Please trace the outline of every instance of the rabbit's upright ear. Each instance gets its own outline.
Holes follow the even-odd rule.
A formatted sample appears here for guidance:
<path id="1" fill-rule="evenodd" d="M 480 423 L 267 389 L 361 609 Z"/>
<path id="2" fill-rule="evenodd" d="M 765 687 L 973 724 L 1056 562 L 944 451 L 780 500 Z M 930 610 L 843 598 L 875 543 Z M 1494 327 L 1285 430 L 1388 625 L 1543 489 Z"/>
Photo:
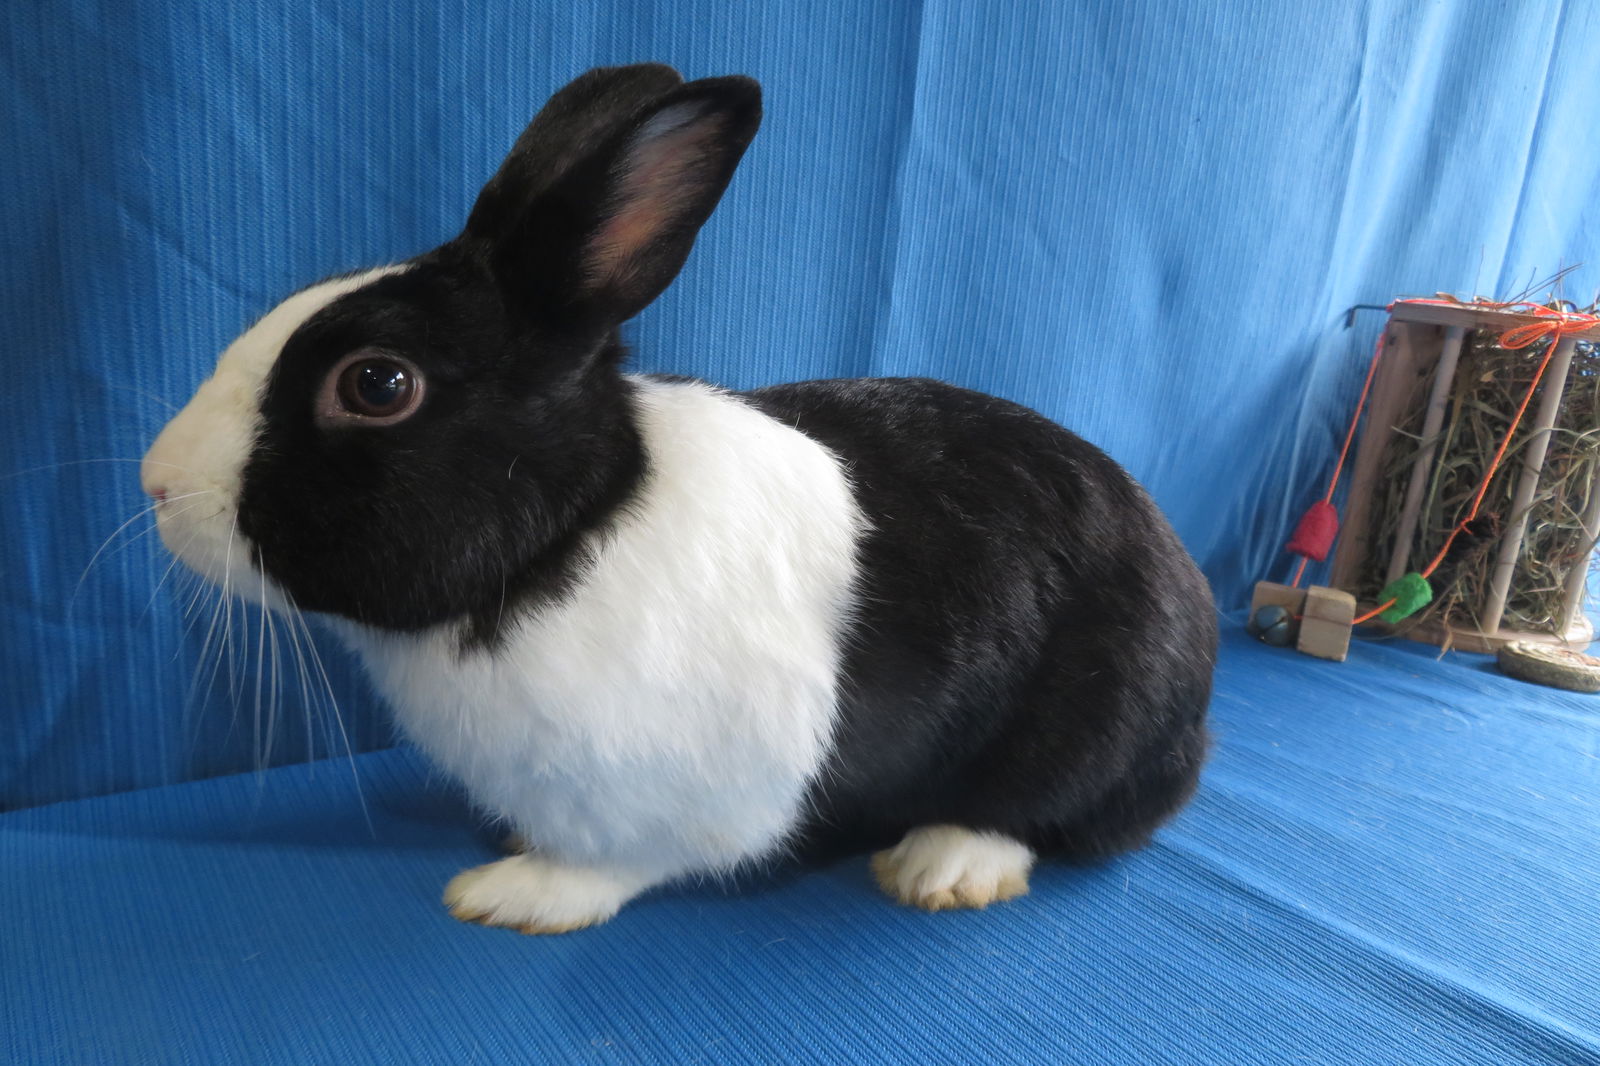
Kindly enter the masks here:
<path id="1" fill-rule="evenodd" d="M 567 167 L 536 193 L 517 225 L 492 237 L 491 263 L 507 296 L 548 313 L 568 315 L 603 326 L 629 319 L 654 299 L 678 274 L 701 227 L 717 203 L 761 120 L 761 98 L 758 83 L 743 77 L 719 77 L 687 83 L 655 98 L 613 131 L 602 146 Z"/>
<path id="2" fill-rule="evenodd" d="M 467 221 L 468 235 L 493 239 L 505 236 L 517 225 L 534 199 L 574 165 L 599 150 L 618 129 L 638 115 L 647 105 L 681 85 L 683 80 L 673 68 L 658 63 L 593 69 L 575 79 L 555 94 L 522 132 L 501 166 L 482 190 Z"/>

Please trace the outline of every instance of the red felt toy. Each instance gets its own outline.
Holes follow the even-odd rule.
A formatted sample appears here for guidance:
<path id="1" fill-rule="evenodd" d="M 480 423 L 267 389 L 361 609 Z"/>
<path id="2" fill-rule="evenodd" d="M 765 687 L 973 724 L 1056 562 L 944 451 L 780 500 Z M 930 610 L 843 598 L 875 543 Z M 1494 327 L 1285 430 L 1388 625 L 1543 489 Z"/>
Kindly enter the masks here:
<path id="1" fill-rule="evenodd" d="M 1290 553 L 1321 562 L 1325 561 L 1330 553 L 1339 528 L 1337 510 L 1326 500 L 1314 503 L 1302 517 L 1286 547 Z"/>

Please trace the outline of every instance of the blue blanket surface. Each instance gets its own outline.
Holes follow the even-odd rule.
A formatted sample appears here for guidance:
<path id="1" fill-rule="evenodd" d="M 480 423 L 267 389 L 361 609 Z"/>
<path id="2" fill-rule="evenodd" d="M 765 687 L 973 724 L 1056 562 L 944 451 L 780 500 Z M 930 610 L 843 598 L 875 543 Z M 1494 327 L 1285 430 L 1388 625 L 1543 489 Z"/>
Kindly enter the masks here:
<path id="1" fill-rule="evenodd" d="M 1600 1064 L 1600 713 L 1593 697 L 1557 696 L 1497 676 L 1488 661 L 1401 645 L 1359 645 L 1348 664 L 1325 664 L 1253 643 L 1229 624 L 1215 709 L 1216 749 L 1197 800 L 1148 850 L 1092 869 L 1041 864 L 1027 898 L 979 912 L 928 914 L 895 906 L 872 885 L 863 859 L 720 885 L 679 885 L 644 896 L 603 927 L 552 938 L 457 924 L 437 901 L 442 884 L 461 867 L 493 858 L 459 799 L 406 749 L 26 810 L 0 816 L 0 1061 L 24 1063 L 765 1062 L 871 1063 L 1428 1064 Z"/>

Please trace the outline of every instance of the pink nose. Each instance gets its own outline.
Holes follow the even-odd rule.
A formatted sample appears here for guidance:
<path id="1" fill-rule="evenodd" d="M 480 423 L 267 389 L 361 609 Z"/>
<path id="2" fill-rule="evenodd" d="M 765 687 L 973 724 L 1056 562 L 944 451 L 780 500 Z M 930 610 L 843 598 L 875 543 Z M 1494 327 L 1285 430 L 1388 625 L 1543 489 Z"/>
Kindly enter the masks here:
<path id="1" fill-rule="evenodd" d="M 158 504 L 166 501 L 168 493 L 164 487 L 154 487 L 149 490 L 149 494 Z"/>

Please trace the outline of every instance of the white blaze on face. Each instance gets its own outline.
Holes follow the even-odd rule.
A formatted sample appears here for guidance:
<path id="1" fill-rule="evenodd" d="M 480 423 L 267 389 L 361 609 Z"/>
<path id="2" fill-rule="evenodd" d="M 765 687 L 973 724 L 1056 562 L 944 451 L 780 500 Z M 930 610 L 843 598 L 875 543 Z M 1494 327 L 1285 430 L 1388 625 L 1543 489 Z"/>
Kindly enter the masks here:
<path id="1" fill-rule="evenodd" d="M 260 403 L 266 379 L 288 339 L 310 318 L 337 298 L 405 267 L 384 267 L 318 284 L 293 295 L 269 312 L 224 351 L 212 376 L 201 385 L 191 400 L 165 427 L 143 458 L 140 472 L 142 489 L 156 500 L 157 527 L 164 543 L 185 565 L 207 579 L 255 600 L 266 594 L 263 579 L 251 564 L 249 546 L 237 529 L 237 512 L 244 468 L 261 429 Z"/>

